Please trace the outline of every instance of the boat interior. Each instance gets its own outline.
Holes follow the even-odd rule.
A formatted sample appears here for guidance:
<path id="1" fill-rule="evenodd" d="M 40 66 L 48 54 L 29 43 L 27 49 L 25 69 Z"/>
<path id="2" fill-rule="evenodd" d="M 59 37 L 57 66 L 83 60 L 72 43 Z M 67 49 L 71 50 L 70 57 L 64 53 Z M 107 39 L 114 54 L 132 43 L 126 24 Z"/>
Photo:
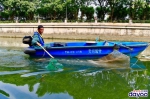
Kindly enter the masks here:
<path id="1" fill-rule="evenodd" d="M 145 44 L 144 45 L 149 43 L 143 42 L 118 42 L 104 41 L 99 42 L 93 41 L 87 41 L 85 42 L 51 42 L 50 45 L 52 47 L 69 47 L 80 46 L 78 47 L 83 46 L 114 46 L 115 44 L 119 45 L 117 44 L 127 46 L 134 46 L 141 45 Z"/>

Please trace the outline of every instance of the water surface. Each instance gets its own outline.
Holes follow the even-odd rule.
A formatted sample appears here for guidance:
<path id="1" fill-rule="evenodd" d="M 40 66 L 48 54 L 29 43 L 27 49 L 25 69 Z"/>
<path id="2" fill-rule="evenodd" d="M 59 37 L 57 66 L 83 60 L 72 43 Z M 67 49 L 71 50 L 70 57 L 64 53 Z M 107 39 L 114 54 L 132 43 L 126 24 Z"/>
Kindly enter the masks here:
<path id="1" fill-rule="evenodd" d="M 128 93 L 134 90 L 148 90 L 150 94 L 150 61 L 148 58 L 144 61 L 140 61 L 139 59 L 135 58 L 131 59 L 129 66 L 124 66 L 123 64 L 113 63 L 107 63 L 96 65 L 94 64 L 98 61 L 92 60 L 70 59 L 58 59 L 58 61 L 62 63 L 64 67 L 62 69 L 55 71 L 50 71 L 45 68 L 49 62 L 49 58 L 42 58 L 38 59 L 34 58 L 31 58 L 23 53 L 23 48 L 27 46 L 22 44 L 22 39 L 7 39 L 1 38 L 0 41 L 0 99 L 130 99 Z M 145 53 L 143 57 L 148 57 Z M 150 98 L 148 95 L 147 99 Z"/>

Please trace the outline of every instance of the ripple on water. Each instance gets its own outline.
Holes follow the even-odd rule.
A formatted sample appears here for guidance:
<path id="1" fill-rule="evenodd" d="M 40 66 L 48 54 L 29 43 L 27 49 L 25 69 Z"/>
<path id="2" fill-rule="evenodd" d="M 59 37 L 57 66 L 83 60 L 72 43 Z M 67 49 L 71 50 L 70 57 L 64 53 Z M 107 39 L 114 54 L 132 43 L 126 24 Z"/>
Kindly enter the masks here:
<path id="1" fill-rule="evenodd" d="M 28 70 L 20 70 L 16 71 L 4 71 L 0 72 L 0 75 L 7 75 L 14 74 L 18 74 L 22 73 L 31 72 Z"/>
<path id="2" fill-rule="evenodd" d="M 23 72 L 25 73 L 20 77 L 25 77 L 32 76 L 45 73 L 46 73 L 50 72 L 46 70 L 45 67 L 48 63 L 49 62 L 49 58 L 47 59 L 32 59 L 27 56 L 29 55 L 25 55 L 22 50 L 23 49 L 17 48 L 4 48 L 0 49 L 0 55 L 3 57 L 0 57 L 0 66 L 3 67 L 0 71 L 3 71 L 1 75 L 9 74 L 13 74 Z M 115 69 L 127 69 L 127 68 L 120 66 L 120 65 L 116 67 L 117 63 L 112 64 L 100 63 L 98 61 L 90 60 L 72 59 L 58 59 L 58 61 L 64 65 L 64 67 L 63 71 L 74 72 L 83 72 L 87 74 L 88 75 L 94 75 L 103 71 L 109 71 Z M 9 71 L 10 71 L 10 73 L 6 72 Z"/>
<path id="3" fill-rule="evenodd" d="M 28 59 L 24 59 L 26 58 L 23 52 L 21 51 L 23 50 L 17 49 L 14 50 L 13 48 L 9 49 L 11 48 L 3 48 L 1 49 L 0 50 L 0 55 L 1 55 L 0 59 L 1 63 L 0 61 L 0 66 L 22 66 L 20 67 L 27 65 L 28 61 L 27 63 Z"/>

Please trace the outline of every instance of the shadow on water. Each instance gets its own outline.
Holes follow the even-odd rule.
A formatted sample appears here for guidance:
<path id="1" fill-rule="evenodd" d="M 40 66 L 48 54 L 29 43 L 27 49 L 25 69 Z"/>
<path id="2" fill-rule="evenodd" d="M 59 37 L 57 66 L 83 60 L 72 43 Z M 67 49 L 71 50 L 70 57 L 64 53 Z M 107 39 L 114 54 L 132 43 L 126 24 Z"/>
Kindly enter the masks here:
<path id="1" fill-rule="evenodd" d="M 92 60 L 70 59 L 58 59 L 59 62 L 63 64 L 64 68 L 62 70 L 54 71 L 49 71 L 44 67 L 49 63 L 49 59 L 45 58 L 37 59 L 31 58 L 23 53 L 21 48 L 6 48 L 2 47 L 4 48 L 0 48 L 0 56 L 1 54 L 0 61 L 0 99 L 21 99 L 23 96 L 27 99 L 38 99 L 36 98 L 44 99 L 57 99 L 61 98 L 66 99 L 108 99 L 112 98 L 117 99 L 129 98 L 128 93 L 135 89 L 150 89 L 150 62 L 143 62 L 135 58 L 131 59 L 129 65 L 125 65 L 118 63 L 114 63 L 106 64 L 108 63 L 100 64 L 94 64 L 98 61 Z"/>

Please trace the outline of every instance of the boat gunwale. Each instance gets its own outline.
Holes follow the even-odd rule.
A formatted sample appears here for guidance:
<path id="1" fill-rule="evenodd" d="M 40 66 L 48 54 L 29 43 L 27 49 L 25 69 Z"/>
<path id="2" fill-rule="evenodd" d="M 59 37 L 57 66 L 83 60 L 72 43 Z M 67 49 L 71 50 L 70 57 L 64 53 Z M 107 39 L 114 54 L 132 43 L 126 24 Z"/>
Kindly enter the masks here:
<path id="1" fill-rule="evenodd" d="M 89 46 L 68 46 L 54 47 L 49 47 L 45 49 L 67 49 L 80 48 L 84 48 L 82 49 L 89 48 L 111 48 L 116 44 L 112 45 L 108 45 L 102 46 L 104 45 L 96 46 L 93 45 Z M 126 46 L 128 45 L 123 45 L 117 44 L 118 46 L 126 48 L 124 47 L 136 47 L 149 46 L 148 44 L 140 44 L 142 45 L 138 44 L 138 46 L 136 45 L 130 45 Z M 33 48 L 31 49 L 39 50 L 42 48 Z"/>

